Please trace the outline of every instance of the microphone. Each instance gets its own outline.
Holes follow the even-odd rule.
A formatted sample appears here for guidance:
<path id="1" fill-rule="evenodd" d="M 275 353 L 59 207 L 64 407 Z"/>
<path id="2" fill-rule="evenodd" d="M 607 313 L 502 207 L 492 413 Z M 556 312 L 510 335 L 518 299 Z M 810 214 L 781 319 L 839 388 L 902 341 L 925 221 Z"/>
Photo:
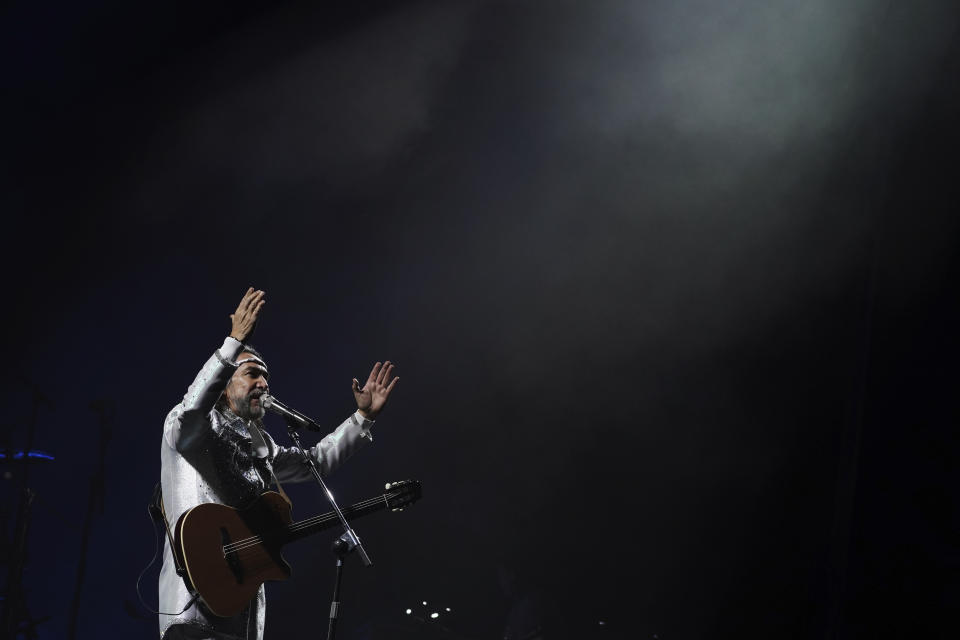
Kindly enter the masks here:
<path id="1" fill-rule="evenodd" d="M 261 405 L 266 409 L 271 411 L 281 416 L 290 426 L 303 427 L 313 431 L 322 431 L 321 427 L 310 418 L 293 409 L 288 407 L 278 400 L 269 394 L 261 394 L 260 399 Z"/>

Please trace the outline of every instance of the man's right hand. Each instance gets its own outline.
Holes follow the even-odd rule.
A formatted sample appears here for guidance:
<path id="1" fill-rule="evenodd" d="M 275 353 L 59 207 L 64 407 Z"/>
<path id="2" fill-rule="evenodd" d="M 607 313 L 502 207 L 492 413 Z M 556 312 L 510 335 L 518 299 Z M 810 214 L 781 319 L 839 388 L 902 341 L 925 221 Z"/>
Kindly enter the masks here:
<path id="1" fill-rule="evenodd" d="M 234 314 L 229 315 L 232 322 L 232 328 L 230 336 L 243 343 L 252 332 L 256 324 L 258 316 L 265 302 L 264 298 L 265 292 L 261 290 L 254 290 L 251 286 L 245 294 L 239 304 Z"/>

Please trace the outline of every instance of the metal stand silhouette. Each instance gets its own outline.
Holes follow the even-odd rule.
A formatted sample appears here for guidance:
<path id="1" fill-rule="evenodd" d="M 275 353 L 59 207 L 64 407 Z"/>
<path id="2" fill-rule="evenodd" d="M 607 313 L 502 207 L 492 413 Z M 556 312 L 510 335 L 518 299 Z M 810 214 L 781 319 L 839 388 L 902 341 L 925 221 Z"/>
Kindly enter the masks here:
<path id="1" fill-rule="evenodd" d="M 289 436 L 301 454 L 305 463 L 310 469 L 344 528 L 344 533 L 333 543 L 332 550 L 337 558 L 336 571 L 336 578 L 328 625 L 327 640 L 334 640 L 336 635 L 336 628 L 339 615 L 340 601 L 340 589 L 344 557 L 356 550 L 364 566 L 371 566 L 372 562 L 358 537 L 344 516 L 336 502 L 332 493 L 325 484 L 315 462 L 306 452 L 296 431 L 301 425 L 291 419 L 286 419 Z"/>
<path id="2" fill-rule="evenodd" d="M 99 457 L 97 471 L 91 476 L 87 510 L 82 535 L 77 576 L 68 629 L 68 639 L 74 640 L 76 636 L 82 588 L 85 577 L 87 554 L 90 531 L 95 513 L 103 515 L 105 488 L 105 461 L 107 445 L 111 437 L 113 420 L 115 414 L 113 403 L 108 400 L 100 400 L 90 405 L 90 409 L 99 415 L 100 428 Z"/>
<path id="3" fill-rule="evenodd" d="M 28 383 L 33 393 L 32 416 L 28 425 L 27 444 L 26 448 L 13 457 L 19 457 L 21 470 L 19 491 L 20 499 L 17 512 L 13 544 L 9 561 L 6 591 L 0 622 L 0 640 L 14 640 L 21 634 L 30 639 L 38 638 L 36 627 L 42 620 L 35 619 L 30 615 L 25 601 L 22 584 L 23 570 L 26 562 L 27 540 L 32 504 L 36 494 L 29 486 L 29 467 L 35 460 L 31 455 L 41 406 L 52 406 L 52 402 L 34 385 Z"/>

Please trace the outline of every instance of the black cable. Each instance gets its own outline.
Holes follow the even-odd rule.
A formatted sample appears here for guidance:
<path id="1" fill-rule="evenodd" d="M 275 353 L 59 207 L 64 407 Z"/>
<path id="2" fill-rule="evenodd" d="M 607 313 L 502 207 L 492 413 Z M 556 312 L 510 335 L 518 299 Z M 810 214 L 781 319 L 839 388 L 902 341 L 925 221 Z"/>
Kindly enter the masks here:
<path id="1" fill-rule="evenodd" d="M 138 599 L 142 607 L 152 614 L 161 615 L 177 616 L 185 612 L 191 606 L 195 603 L 200 594 L 193 594 L 193 597 L 181 611 L 176 613 L 162 612 L 152 609 L 147 605 L 142 597 L 140 590 L 140 584 L 144 575 L 152 566 L 156 561 L 159 550 L 159 533 L 156 528 L 155 520 L 151 508 L 152 505 L 148 505 L 148 516 L 154 525 L 155 535 L 155 550 L 152 559 L 148 564 L 140 573 L 137 579 L 135 588 L 137 593 Z"/>

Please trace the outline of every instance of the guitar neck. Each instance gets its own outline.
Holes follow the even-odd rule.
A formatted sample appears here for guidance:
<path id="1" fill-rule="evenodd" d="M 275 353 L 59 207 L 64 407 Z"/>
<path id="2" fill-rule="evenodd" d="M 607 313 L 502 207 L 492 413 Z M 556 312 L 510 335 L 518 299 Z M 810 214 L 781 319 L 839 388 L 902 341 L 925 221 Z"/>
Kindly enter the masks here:
<path id="1" fill-rule="evenodd" d="M 288 542 L 299 540 L 333 527 L 339 524 L 340 520 L 334 512 L 324 514 L 293 523 L 287 527 L 286 536 Z M 353 520 L 386 508 L 388 504 L 385 496 L 379 496 L 355 504 L 342 509 L 342 513 L 347 520 Z"/>

